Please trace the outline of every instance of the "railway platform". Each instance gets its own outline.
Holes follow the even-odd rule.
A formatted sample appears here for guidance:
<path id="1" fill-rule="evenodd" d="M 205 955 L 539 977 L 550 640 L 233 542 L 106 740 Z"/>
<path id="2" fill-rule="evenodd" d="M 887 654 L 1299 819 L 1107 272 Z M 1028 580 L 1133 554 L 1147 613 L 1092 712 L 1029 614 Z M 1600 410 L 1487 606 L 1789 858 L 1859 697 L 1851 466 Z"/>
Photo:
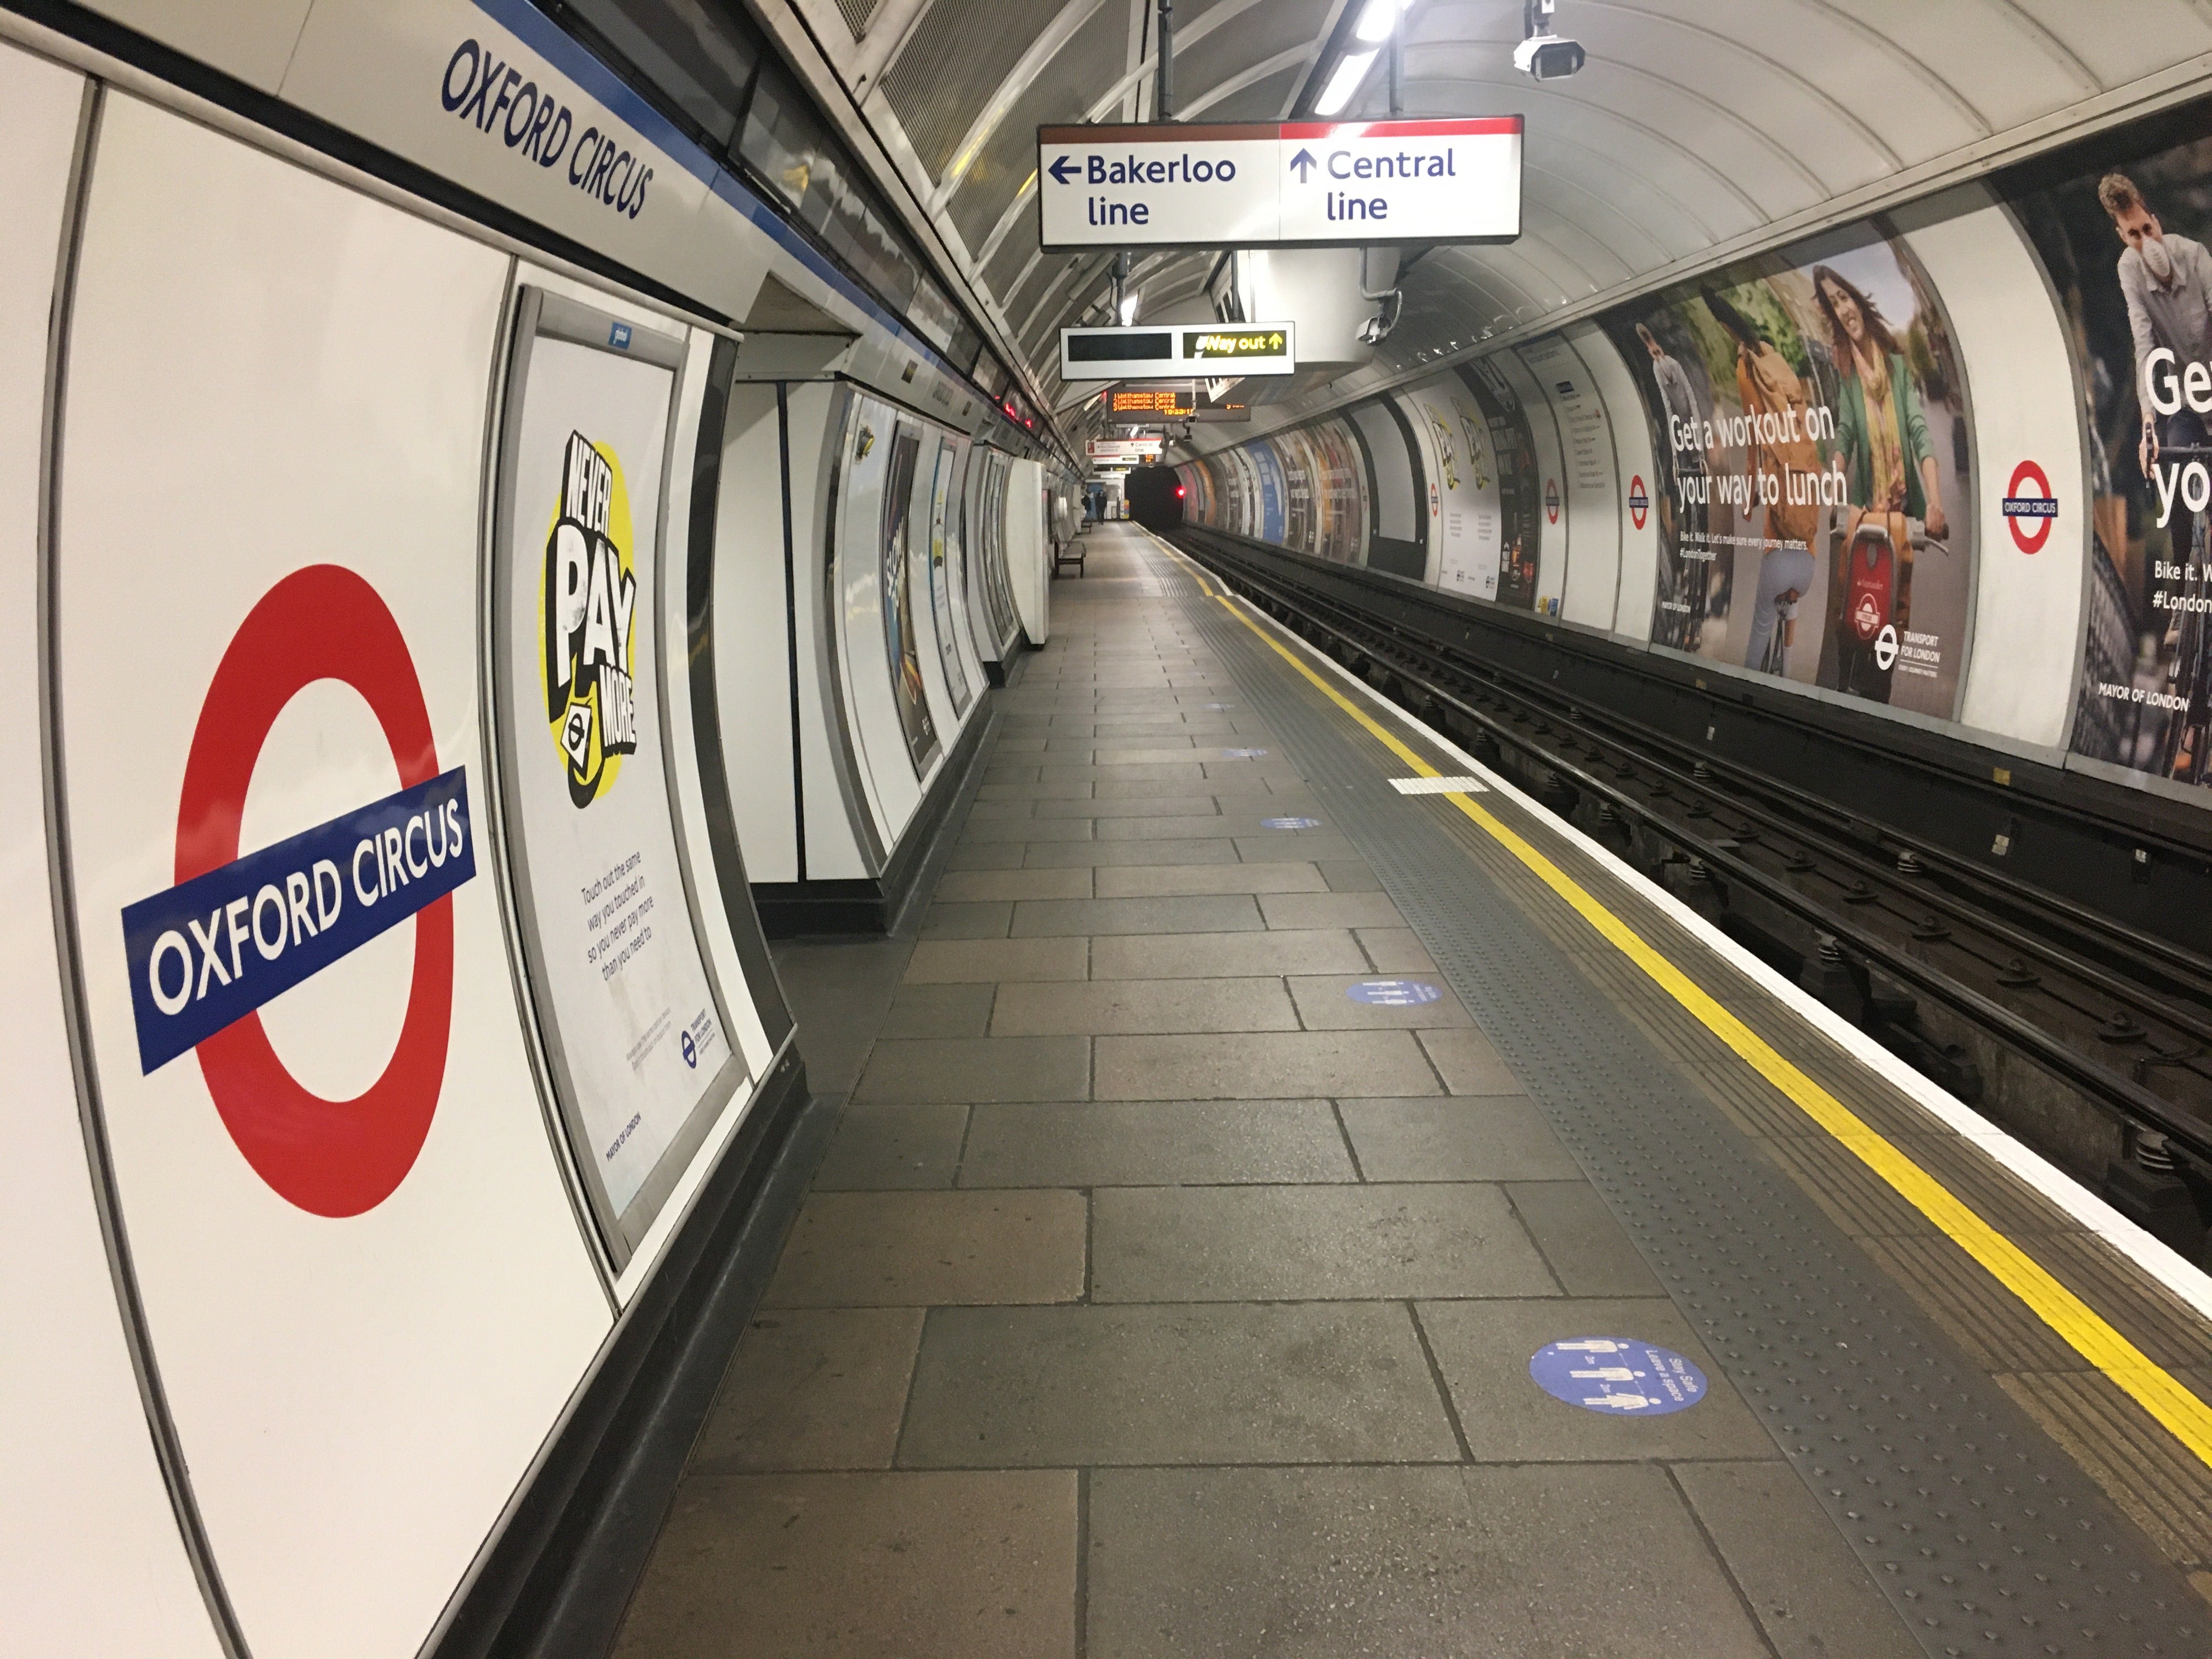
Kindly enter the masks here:
<path id="1" fill-rule="evenodd" d="M 926 910 L 889 939 L 787 945 L 781 957 L 816 1088 L 843 1095 L 837 1126 L 691 1457 L 616 1649 L 626 1659 L 726 1656 L 1727 1656 L 2212 1654 L 2212 1394 L 2203 1302 L 2145 1240 L 1489 771 L 1353 681 L 1133 525 L 1089 536 L 1095 570 L 1054 588 L 1055 635 L 1015 678 Z"/>

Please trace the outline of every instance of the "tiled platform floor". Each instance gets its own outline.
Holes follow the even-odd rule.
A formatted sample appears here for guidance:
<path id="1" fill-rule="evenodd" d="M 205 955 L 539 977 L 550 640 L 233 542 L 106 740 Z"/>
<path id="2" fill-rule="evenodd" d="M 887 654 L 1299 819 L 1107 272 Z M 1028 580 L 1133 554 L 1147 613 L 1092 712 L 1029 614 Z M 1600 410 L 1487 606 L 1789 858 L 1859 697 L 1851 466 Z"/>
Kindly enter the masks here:
<path id="1" fill-rule="evenodd" d="M 981 790 L 915 944 L 804 946 L 795 970 L 829 986 L 852 963 L 842 1018 L 874 1028 L 829 1033 L 853 1095 L 769 1293 L 732 1364 L 619 1644 L 623 1659 L 1159 1659 L 1196 1655 L 1900 1659 L 1919 1651 L 1717 1368 L 1709 1400 L 1675 1416 L 1615 1420 L 1559 1404 L 1529 1382 L 1528 1357 L 1547 1340 L 1617 1331 L 1705 1357 L 1638 1254 L 1460 1005 L 1367 1006 L 1345 995 L 1357 979 L 1419 975 L 1431 965 L 1401 916 L 1342 836 L 1268 822 L 1322 817 L 1297 769 L 1167 602 L 1129 532 L 1099 529 L 1085 578 L 1054 584 L 1053 641 L 1013 688 Z"/>

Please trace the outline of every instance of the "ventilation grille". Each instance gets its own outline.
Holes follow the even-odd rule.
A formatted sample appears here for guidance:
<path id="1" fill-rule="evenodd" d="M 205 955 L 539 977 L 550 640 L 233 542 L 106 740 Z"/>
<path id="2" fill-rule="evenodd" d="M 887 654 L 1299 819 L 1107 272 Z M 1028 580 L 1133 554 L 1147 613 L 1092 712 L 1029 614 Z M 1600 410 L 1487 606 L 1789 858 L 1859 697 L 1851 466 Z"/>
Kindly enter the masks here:
<path id="1" fill-rule="evenodd" d="M 932 179 L 940 179 L 961 140 L 1025 52 L 1061 9 L 1060 0 L 939 0 L 924 13 L 911 39 L 881 82 L 883 93 Z"/>
<path id="2" fill-rule="evenodd" d="M 863 37 L 869 24 L 880 5 L 880 0 L 837 0 L 838 9 L 847 22 L 856 42 Z"/>

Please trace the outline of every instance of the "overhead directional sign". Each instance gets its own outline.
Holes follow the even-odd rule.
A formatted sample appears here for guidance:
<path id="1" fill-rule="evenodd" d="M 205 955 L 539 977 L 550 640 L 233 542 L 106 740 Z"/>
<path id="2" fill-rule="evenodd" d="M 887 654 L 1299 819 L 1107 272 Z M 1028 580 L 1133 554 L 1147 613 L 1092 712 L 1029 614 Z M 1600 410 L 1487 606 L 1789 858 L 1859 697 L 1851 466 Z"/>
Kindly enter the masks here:
<path id="1" fill-rule="evenodd" d="M 1520 234 L 1522 119 L 1510 117 L 1332 123 L 1042 126 L 1038 130 L 1038 194 L 1042 244 L 1048 252 L 1089 247 L 1324 246 L 1512 240 Z"/>
<path id="2" fill-rule="evenodd" d="M 1250 324 L 1063 329 L 1060 332 L 1062 378 L 1066 380 L 1188 379 L 1201 375 L 1211 380 L 1295 373 L 1295 326 L 1287 321 Z"/>
<path id="3" fill-rule="evenodd" d="M 1164 440 L 1158 436 L 1139 436 L 1127 439 L 1092 439 L 1088 441 L 1088 457 L 1095 463 L 1109 465 L 1130 464 L 1157 459 L 1162 453 Z"/>

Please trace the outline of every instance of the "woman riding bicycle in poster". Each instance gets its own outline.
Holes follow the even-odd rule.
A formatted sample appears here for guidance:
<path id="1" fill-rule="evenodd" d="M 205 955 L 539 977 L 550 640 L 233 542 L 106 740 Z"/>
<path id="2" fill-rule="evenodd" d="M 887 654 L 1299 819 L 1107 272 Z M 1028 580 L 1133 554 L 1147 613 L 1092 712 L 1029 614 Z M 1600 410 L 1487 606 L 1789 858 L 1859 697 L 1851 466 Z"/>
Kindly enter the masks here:
<path id="1" fill-rule="evenodd" d="M 1808 401 L 1800 376 L 1764 331 L 1714 289 L 1701 292 L 1707 311 L 1735 341 L 1737 393 L 1742 414 L 1765 420 L 1766 433 L 1747 444 L 1747 471 L 1760 482 L 1762 497 L 1767 504 L 1751 629 L 1743 659 L 1746 667 L 1775 672 L 1786 672 L 1785 652 L 1796 602 L 1811 584 L 1814 567 L 1811 542 L 1818 524 L 1817 492 L 1807 488 L 1821 466 L 1808 418 Z"/>
<path id="2" fill-rule="evenodd" d="M 1909 520 L 1921 520 L 1927 538 L 1939 541 L 1948 534 L 1936 458 L 1903 349 L 1870 296 L 1828 265 L 1814 270 L 1814 294 L 1826 322 L 1841 381 L 1835 424 L 1849 506 L 1844 516 L 1842 568 L 1831 586 L 1829 629 L 1838 641 L 1839 688 L 1886 702 L 1890 693 L 1891 674 L 1875 652 L 1883 629 L 1894 628 L 1888 645 L 1893 655 L 1910 618 L 1913 547 Z"/>

